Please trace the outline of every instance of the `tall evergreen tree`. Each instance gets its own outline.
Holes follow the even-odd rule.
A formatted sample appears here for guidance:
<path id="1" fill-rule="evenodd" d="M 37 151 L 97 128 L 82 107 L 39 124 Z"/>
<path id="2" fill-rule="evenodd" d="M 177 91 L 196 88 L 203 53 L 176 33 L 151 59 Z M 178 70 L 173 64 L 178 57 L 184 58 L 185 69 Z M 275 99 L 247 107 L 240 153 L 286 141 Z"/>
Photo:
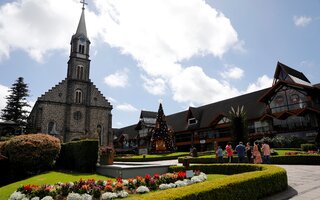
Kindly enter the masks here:
<path id="1" fill-rule="evenodd" d="M 240 140 L 242 142 L 246 142 L 248 138 L 247 121 L 246 113 L 243 106 L 240 109 L 239 105 L 235 110 L 232 106 L 231 109 L 229 112 L 229 117 L 231 125 L 231 130 L 233 141 L 235 145 L 239 144 Z"/>
<path id="2" fill-rule="evenodd" d="M 20 126 L 26 126 L 27 122 L 26 123 L 28 111 L 27 112 L 26 108 L 31 106 L 28 104 L 26 99 L 29 95 L 28 85 L 25 83 L 23 77 L 19 77 L 13 85 L 9 91 L 11 93 L 5 98 L 7 99 L 7 103 L 6 108 L 2 109 L 1 118 L 4 120 L 9 120 L 13 121 L 19 125 Z"/>
<path id="3" fill-rule="evenodd" d="M 169 133 L 168 127 L 166 122 L 165 117 L 162 106 L 162 104 L 160 103 L 157 116 L 156 123 L 154 130 L 152 131 L 151 144 L 151 151 L 154 152 L 158 153 L 165 152 L 172 152 L 174 151 L 173 140 L 172 142 L 172 137 Z"/>

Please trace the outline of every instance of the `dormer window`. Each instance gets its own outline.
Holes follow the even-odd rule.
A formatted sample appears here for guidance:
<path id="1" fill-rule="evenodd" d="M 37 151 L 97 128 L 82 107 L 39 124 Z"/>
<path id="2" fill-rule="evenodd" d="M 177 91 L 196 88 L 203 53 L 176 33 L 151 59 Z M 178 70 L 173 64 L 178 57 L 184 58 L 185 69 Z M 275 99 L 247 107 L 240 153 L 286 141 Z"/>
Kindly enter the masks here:
<path id="1" fill-rule="evenodd" d="M 197 120 L 194 118 L 190 118 L 188 121 L 188 125 L 193 125 L 197 123 Z"/>

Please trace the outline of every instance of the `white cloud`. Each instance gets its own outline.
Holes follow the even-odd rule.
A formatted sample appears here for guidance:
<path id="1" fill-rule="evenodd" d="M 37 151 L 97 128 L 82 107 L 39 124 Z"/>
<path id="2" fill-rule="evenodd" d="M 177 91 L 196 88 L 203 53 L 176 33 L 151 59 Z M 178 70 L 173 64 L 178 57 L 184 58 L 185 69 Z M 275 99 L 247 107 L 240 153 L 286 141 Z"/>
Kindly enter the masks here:
<path id="1" fill-rule="evenodd" d="M 210 54 L 216 57 L 222 57 L 228 50 L 233 49 L 244 51 L 244 43 L 238 40 L 237 32 L 233 28 L 229 19 L 225 17 L 222 13 L 209 6 L 205 1 L 197 0 L 191 0 L 187 1 L 179 0 L 174 1 L 168 0 L 159 0 L 155 1 L 143 0 L 132 1 L 128 0 L 112 0 L 107 3 L 103 0 L 95 1 L 101 19 L 105 22 L 101 34 L 104 41 L 114 47 L 120 48 L 122 53 L 129 54 L 138 61 L 140 68 L 147 74 L 142 77 L 144 82 L 143 85 L 148 92 L 154 95 L 160 95 L 164 94 L 166 89 L 170 90 L 173 94 L 173 99 L 180 102 L 194 102 L 201 103 L 221 99 L 230 96 L 230 90 L 232 95 L 239 93 L 226 83 L 222 83 L 209 77 L 203 72 L 201 68 L 187 67 L 180 65 L 179 62 L 197 55 L 205 55 Z M 191 73 L 196 71 L 201 77 L 197 77 Z M 234 76 L 241 76 L 241 74 L 235 74 Z M 228 88 L 228 94 L 225 93 Z"/>
<path id="2" fill-rule="evenodd" d="M 294 16 L 293 18 L 294 24 L 298 27 L 304 27 L 308 25 L 312 20 L 312 18 L 311 17 L 303 16 Z"/>
<path id="3" fill-rule="evenodd" d="M 266 75 L 262 75 L 264 76 L 259 77 L 255 83 L 253 83 L 249 84 L 249 85 L 245 93 L 248 93 L 263 89 L 267 88 L 272 86 L 273 81 L 274 80 Z"/>
<path id="4" fill-rule="evenodd" d="M 142 75 L 141 77 L 143 81 L 144 81 L 143 86 L 150 94 L 157 95 L 161 95 L 165 94 L 166 86 L 165 80 L 164 80 L 161 78 L 157 78 L 151 79 L 153 78 L 147 78 L 147 77 Z"/>
<path id="5" fill-rule="evenodd" d="M 228 79 L 241 79 L 243 77 L 244 73 L 244 72 L 241 68 L 231 65 L 226 65 L 226 71 L 222 72 L 221 75 L 223 78 Z"/>
<path id="6" fill-rule="evenodd" d="M 126 103 L 125 103 L 123 104 L 116 105 L 116 109 L 119 110 L 127 112 L 136 112 L 139 110 L 130 104 Z"/>
<path id="7" fill-rule="evenodd" d="M 116 73 L 109 75 L 104 78 L 104 81 L 108 86 L 113 87 L 121 87 L 123 88 L 127 86 L 128 84 L 128 76 L 129 70 L 126 68 L 120 71 L 117 71 Z"/>
<path id="8" fill-rule="evenodd" d="M 196 66 L 192 66 L 187 68 L 171 80 L 171 87 L 174 94 L 173 99 L 179 102 L 188 102 L 197 104 L 201 104 L 210 103 L 229 98 L 239 95 L 239 91 L 231 86 L 226 82 L 221 82 L 206 75 L 200 67 Z"/>
<path id="9" fill-rule="evenodd" d="M 12 50 L 20 49 L 28 53 L 31 58 L 39 62 L 43 62 L 45 55 L 52 50 L 62 50 L 68 53 L 70 39 L 71 35 L 75 33 L 80 15 L 81 4 L 76 0 L 24 0 L 20 0 L 4 4 L 0 7 L 0 60 L 2 59 L 9 58 Z M 87 28 L 89 37 L 95 36 L 98 32 L 99 27 L 94 22 L 98 21 L 95 14 L 86 9 L 86 20 L 89 22 Z M 78 7 L 80 9 L 73 9 Z"/>
<path id="10" fill-rule="evenodd" d="M 240 41 L 236 31 L 232 26 L 230 20 L 221 13 L 202 0 L 152 0 L 138 0 L 134 1 L 128 0 L 95 0 L 93 5 L 96 12 L 94 13 L 86 8 L 86 18 L 88 34 L 92 42 L 98 39 L 114 47 L 119 48 L 122 53 L 131 55 L 136 61 L 145 74 L 143 86 L 150 94 L 161 95 L 168 89 L 173 93 L 173 99 L 180 102 L 191 102 L 202 103 L 230 97 L 240 93 L 226 82 L 221 82 L 206 75 L 200 67 L 194 67 L 182 66 L 179 62 L 195 56 L 211 55 L 220 58 L 227 52 L 232 49 L 244 52 L 244 41 Z M 12 50 L 21 49 L 29 53 L 31 57 L 38 61 L 42 61 L 47 52 L 61 49 L 68 53 L 71 34 L 75 32 L 80 15 L 80 10 L 73 8 L 81 6 L 77 0 L 42 0 L 21 0 L 16 2 L 4 4 L 0 9 L 0 58 L 9 57 Z M 125 87 L 128 83 L 127 72 L 119 71 L 106 77 L 104 82 L 112 87 Z M 240 76 L 239 71 L 234 77 Z M 201 77 L 196 77 L 193 72 Z M 191 92 L 187 89 L 191 87 Z"/>
<path id="11" fill-rule="evenodd" d="M 4 107 L 5 109 L 5 107 L 7 103 L 7 99 L 5 97 L 9 95 L 9 89 L 11 89 L 5 86 L 0 84 L 0 112 Z"/>

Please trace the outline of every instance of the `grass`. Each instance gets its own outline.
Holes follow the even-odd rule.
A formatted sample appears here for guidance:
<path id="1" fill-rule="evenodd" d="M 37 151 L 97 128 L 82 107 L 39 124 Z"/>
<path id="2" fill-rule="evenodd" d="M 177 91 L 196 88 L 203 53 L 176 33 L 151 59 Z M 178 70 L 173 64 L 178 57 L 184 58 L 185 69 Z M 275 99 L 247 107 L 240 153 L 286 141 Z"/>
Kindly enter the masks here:
<path id="1" fill-rule="evenodd" d="M 182 156 L 187 155 L 190 153 L 188 152 L 173 152 L 175 153 L 161 154 L 155 154 L 139 155 L 133 155 L 129 157 L 132 158 L 143 158 L 144 155 L 145 157 L 146 158 L 154 158 L 167 157 L 171 157 L 175 156 L 179 157 Z"/>
<path id="2" fill-rule="evenodd" d="M 301 151 L 293 150 L 279 149 L 274 150 L 278 153 L 278 156 L 285 156 L 285 153 L 290 152 L 303 152 Z"/>
<path id="3" fill-rule="evenodd" d="M 81 178 L 85 180 L 90 179 L 101 180 L 105 180 L 110 179 L 114 180 L 114 178 L 112 178 L 96 174 L 91 174 L 71 173 L 66 173 L 51 171 L 53 172 L 49 172 L 34 176 L 30 178 L 20 181 L 4 186 L 0 188 L 0 199 L 8 199 L 13 192 L 19 187 L 23 185 L 33 184 L 35 185 L 50 184 L 54 184 L 60 182 L 64 182 L 77 181 Z"/>

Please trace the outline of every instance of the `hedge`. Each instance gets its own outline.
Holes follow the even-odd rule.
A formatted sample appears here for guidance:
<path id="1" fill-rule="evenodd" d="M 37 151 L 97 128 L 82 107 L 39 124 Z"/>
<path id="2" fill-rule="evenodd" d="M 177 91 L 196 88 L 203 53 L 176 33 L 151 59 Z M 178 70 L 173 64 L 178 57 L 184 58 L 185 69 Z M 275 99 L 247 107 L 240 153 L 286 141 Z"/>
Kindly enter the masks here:
<path id="1" fill-rule="evenodd" d="M 219 173 L 223 171 L 228 172 L 228 174 L 242 171 L 242 173 L 228 176 L 228 177 L 218 180 L 206 181 L 188 186 L 151 193 L 129 197 L 128 199 L 155 200 L 169 199 L 176 200 L 202 200 L 213 199 L 226 200 L 235 199 L 239 200 L 254 199 L 259 199 L 284 190 L 287 189 L 288 185 L 287 175 L 285 170 L 279 167 L 270 165 L 231 164 L 226 164 L 220 165 L 213 164 L 209 165 L 193 165 L 188 169 L 199 169 L 209 174 L 212 173 Z M 183 166 L 175 166 L 168 168 L 172 171 L 184 170 Z"/>
<path id="2" fill-rule="evenodd" d="M 191 163 L 208 164 L 213 163 L 218 163 L 217 159 L 213 156 L 211 157 L 187 157 L 187 158 L 190 164 Z M 185 159 L 185 157 L 179 157 L 178 160 L 179 163 L 183 163 Z M 232 162 L 237 163 L 238 161 L 238 157 L 233 157 Z M 223 160 L 224 163 L 228 163 L 228 158 L 224 157 Z"/>
<path id="3" fill-rule="evenodd" d="M 57 168 L 72 170 L 78 171 L 81 172 L 91 172 L 95 170 L 98 156 L 98 141 L 96 140 L 83 140 L 79 141 L 76 141 L 62 144 L 60 153 L 56 164 Z"/>
<path id="4" fill-rule="evenodd" d="M 270 159 L 271 163 L 274 164 L 292 164 L 311 165 L 320 165 L 320 154 L 315 154 L 311 155 L 305 154 L 307 155 L 302 155 L 282 156 L 271 156 Z M 189 163 L 209 164 L 212 163 L 217 163 L 217 161 L 214 157 L 210 158 L 196 158 L 190 157 L 189 159 L 188 157 Z M 179 157 L 178 160 L 179 163 L 183 163 L 185 158 L 183 157 Z M 233 158 L 233 162 L 237 163 L 237 158 Z M 227 158 L 224 158 L 224 162 L 227 163 Z"/>
<path id="5" fill-rule="evenodd" d="M 274 164 L 289 164 L 300 165 L 320 165 L 320 154 L 315 154 L 313 155 L 301 155 L 283 156 L 272 156 L 270 159 L 271 163 Z"/>
<path id="6" fill-rule="evenodd" d="M 309 150 L 313 151 L 316 151 L 317 149 L 316 145 L 314 144 L 301 144 L 301 150 L 304 151 L 311 151 Z"/>

